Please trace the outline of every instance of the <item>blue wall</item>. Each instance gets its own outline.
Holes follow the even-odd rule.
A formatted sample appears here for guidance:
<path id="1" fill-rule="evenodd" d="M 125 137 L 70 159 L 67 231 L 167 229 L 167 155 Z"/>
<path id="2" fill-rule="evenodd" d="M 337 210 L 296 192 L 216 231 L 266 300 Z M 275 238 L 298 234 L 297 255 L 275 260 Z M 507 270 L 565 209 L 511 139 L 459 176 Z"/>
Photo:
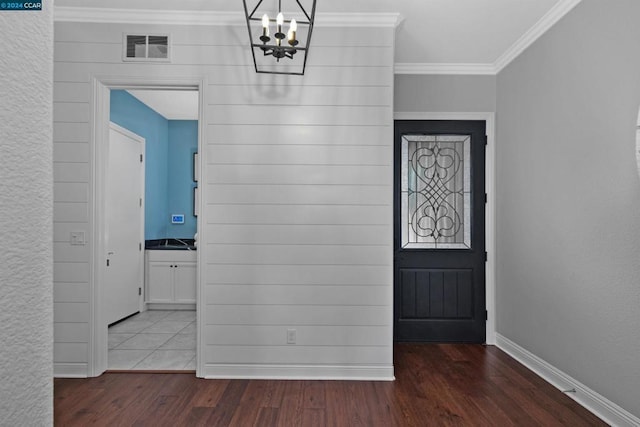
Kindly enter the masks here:
<path id="1" fill-rule="evenodd" d="M 185 214 L 185 221 L 184 225 L 168 224 L 170 237 L 187 238 L 193 238 L 196 231 L 196 218 L 193 214 L 193 189 L 197 185 L 193 180 L 193 154 L 197 152 L 198 130 L 198 122 L 193 120 L 169 120 L 168 178 L 168 214 Z"/>
<path id="2" fill-rule="evenodd" d="M 192 180 L 193 153 L 197 150 L 197 121 L 169 121 L 124 90 L 111 90 L 111 98 L 110 117 L 111 121 L 145 138 L 146 142 L 145 177 L 145 239 L 156 239 L 169 237 L 192 238 L 196 231 L 196 219 L 193 215 L 193 188 L 195 184 Z M 172 213 L 185 213 L 185 224 L 181 225 L 170 224 Z"/>

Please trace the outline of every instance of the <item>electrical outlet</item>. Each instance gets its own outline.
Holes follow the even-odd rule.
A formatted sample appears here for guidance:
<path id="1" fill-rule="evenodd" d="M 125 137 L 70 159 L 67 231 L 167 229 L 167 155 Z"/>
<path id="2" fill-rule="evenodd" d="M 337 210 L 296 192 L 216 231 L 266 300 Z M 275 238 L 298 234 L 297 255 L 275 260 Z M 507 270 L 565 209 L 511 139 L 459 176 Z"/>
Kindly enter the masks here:
<path id="1" fill-rule="evenodd" d="M 296 329 L 287 329 L 287 344 L 296 344 Z"/>

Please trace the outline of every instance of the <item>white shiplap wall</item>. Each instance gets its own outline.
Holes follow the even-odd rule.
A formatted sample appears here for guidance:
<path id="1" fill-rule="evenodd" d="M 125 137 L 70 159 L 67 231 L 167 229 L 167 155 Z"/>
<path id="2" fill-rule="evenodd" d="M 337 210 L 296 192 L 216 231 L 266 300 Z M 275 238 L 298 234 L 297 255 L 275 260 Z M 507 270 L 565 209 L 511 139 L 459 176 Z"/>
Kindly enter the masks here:
<path id="1" fill-rule="evenodd" d="M 84 230 L 92 243 L 89 204 L 91 199 L 90 98 L 92 76 L 127 78 L 197 78 L 208 82 L 203 91 L 206 123 L 203 144 L 204 177 L 200 184 L 203 200 L 199 248 L 201 259 L 200 305 L 201 311 L 198 375 L 210 377 L 293 377 L 392 378 L 392 322 L 393 42 L 395 29 L 391 26 L 377 27 L 316 28 L 305 77 L 256 75 L 246 43 L 246 27 L 166 26 L 56 22 L 55 29 L 54 97 L 55 245 L 55 363 L 57 375 L 87 375 L 91 262 L 88 246 L 69 246 L 69 231 Z M 127 33 L 171 33 L 174 60 L 169 64 L 122 63 L 122 34 Z M 297 345 L 286 345 L 288 328 L 297 329 Z"/>

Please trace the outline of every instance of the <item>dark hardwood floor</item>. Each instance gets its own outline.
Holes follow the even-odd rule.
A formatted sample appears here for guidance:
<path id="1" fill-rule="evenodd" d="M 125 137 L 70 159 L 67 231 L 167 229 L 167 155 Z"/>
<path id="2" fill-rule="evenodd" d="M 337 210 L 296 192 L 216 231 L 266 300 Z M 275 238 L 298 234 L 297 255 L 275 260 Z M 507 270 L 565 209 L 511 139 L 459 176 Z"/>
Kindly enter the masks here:
<path id="1" fill-rule="evenodd" d="M 231 380 L 207 380 L 195 378 L 194 373 L 106 373 L 100 377 L 88 379 L 54 379 L 54 414 L 56 426 L 84 426 L 88 425 L 121 426 L 189 426 L 194 425 L 215 426 L 460 426 L 602 426 L 606 424 L 497 348 L 491 346 L 448 344 L 396 344 L 394 358 L 396 382 Z"/>

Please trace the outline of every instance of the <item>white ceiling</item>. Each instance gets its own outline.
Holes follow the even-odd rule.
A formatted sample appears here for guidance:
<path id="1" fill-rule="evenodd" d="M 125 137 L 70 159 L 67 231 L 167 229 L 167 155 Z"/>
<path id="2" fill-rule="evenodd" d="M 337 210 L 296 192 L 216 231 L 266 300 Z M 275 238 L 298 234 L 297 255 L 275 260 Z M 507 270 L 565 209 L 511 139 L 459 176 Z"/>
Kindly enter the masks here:
<path id="1" fill-rule="evenodd" d="M 320 23 L 322 15 L 348 14 L 353 17 L 359 14 L 400 14 L 401 20 L 396 32 L 395 71 L 399 74 L 496 74 L 524 49 L 582 0 L 317 0 L 317 16 Z M 55 4 L 57 16 L 72 12 L 92 10 L 100 17 L 109 15 L 105 9 L 128 10 L 127 14 L 148 17 L 150 11 L 177 11 L 169 15 L 171 23 L 177 17 L 205 15 L 218 16 L 215 12 L 239 18 L 243 12 L 242 0 L 58 0 Z M 198 93 L 191 91 L 129 90 L 131 94 L 169 120 L 198 120 Z M 247 0 L 247 5 L 256 4 L 256 0 Z M 311 0 L 300 0 L 307 6 Z M 286 7 L 287 0 L 283 0 L 283 11 Z M 264 0 L 266 4 L 277 0 Z"/>
<path id="2" fill-rule="evenodd" d="M 484 67 L 490 74 L 498 71 L 532 41 L 545 31 L 581 0 L 317 0 L 317 12 L 319 19 L 323 14 L 398 13 L 404 18 L 397 29 L 395 61 L 397 69 L 419 70 L 423 64 L 427 70 L 466 68 L 480 70 Z M 188 11 L 204 13 L 208 12 L 243 13 L 243 6 L 241 0 L 56 0 L 56 10 L 68 7 L 91 8 L 173 10 Z M 247 0 L 249 5 L 257 0 Z"/>
<path id="3" fill-rule="evenodd" d="M 168 120 L 198 120 L 198 92 L 194 90 L 128 90 L 129 93 L 158 113 Z"/>

